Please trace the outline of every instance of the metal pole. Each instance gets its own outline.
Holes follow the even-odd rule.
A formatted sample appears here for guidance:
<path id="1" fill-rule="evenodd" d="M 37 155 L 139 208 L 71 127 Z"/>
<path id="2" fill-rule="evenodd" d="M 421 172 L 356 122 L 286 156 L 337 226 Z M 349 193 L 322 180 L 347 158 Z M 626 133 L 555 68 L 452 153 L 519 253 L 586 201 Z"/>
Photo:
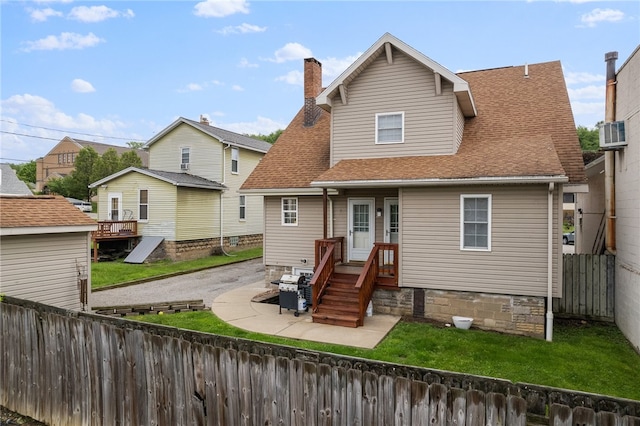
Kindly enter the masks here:
<path id="1" fill-rule="evenodd" d="M 605 247 L 612 254 L 616 254 L 616 242 L 615 189 L 615 152 L 608 149 L 605 153 L 605 200 L 606 222 Z M 606 86 L 605 113 L 605 123 L 611 122 L 615 121 L 616 83 L 615 62 L 618 57 L 618 52 L 609 52 L 605 54 L 605 61 L 607 65 Z"/>
<path id="2" fill-rule="evenodd" d="M 327 204 L 328 196 L 328 192 L 326 188 L 323 188 L 323 239 L 327 240 L 328 232 L 328 211 Z"/>

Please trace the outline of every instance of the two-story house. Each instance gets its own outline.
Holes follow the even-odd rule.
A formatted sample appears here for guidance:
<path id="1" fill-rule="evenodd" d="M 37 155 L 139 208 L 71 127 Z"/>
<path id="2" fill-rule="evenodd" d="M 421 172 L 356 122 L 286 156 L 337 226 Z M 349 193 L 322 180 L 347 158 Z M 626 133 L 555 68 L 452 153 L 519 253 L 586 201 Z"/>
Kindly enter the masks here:
<path id="1" fill-rule="evenodd" d="M 562 198 L 566 185 L 584 185 L 585 178 L 580 149 L 560 61 L 455 74 L 390 34 L 385 34 L 326 88 L 322 89 L 321 64 L 315 59 L 305 59 L 305 104 L 242 187 L 241 193 L 265 196 L 264 260 L 268 282 L 285 273 L 313 273 L 313 321 L 354 327 L 363 323 L 370 299 L 373 303 L 373 311 L 430 318 L 450 322 L 453 315 L 472 317 L 478 327 L 551 339 L 552 323 L 551 298 L 562 295 Z M 287 174 L 278 171 L 286 163 Z"/>
<path id="2" fill-rule="evenodd" d="M 179 118 L 146 143 L 145 147 L 149 152 L 149 169 L 131 167 L 95 182 L 90 186 L 97 189 L 98 201 L 98 220 L 102 224 L 98 231 L 103 241 L 140 236 L 157 237 L 161 243 L 157 256 L 180 260 L 198 258 L 229 249 L 256 247 L 262 245 L 263 223 L 263 201 L 260 195 L 240 195 L 238 191 L 242 183 L 271 147 L 269 143 L 212 126 L 202 117 L 200 122 L 183 118 Z"/>
<path id="3" fill-rule="evenodd" d="M 104 154 L 108 149 L 113 149 L 120 155 L 125 152 L 130 151 L 135 151 L 140 158 L 144 167 L 148 167 L 148 153 L 142 150 L 126 147 L 82 140 L 66 136 L 58 143 L 43 157 L 36 159 L 36 192 L 47 192 L 47 184 L 49 180 L 56 178 L 61 178 L 71 173 L 75 168 L 75 160 L 80 150 L 87 147 L 91 147 L 100 155 Z"/>

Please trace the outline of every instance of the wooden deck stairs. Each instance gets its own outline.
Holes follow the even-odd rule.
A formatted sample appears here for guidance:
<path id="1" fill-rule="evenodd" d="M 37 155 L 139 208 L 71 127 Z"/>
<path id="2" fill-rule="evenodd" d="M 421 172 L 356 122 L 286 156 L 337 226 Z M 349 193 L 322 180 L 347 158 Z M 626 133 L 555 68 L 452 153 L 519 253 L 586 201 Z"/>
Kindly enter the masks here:
<path id="1" fill-rule="evenodd" d="M 335 272 L 329 280 L 329 284 L 324 295 L 318 303 L 317 310 L 312 314 L 313 322 L 354 328 L 362 325 L 359 317 L 358 308 L 358 301 L 359 295 L 355 285 L 358 279 L 359 274 Z"/>

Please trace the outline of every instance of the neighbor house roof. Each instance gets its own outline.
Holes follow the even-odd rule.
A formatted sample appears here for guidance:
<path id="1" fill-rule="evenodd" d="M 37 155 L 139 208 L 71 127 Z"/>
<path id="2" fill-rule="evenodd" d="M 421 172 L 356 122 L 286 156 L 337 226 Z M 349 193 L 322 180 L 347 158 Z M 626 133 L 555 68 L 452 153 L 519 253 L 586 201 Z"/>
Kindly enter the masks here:
<path id="1" fill-rule="evenodd" d="M 0 163 L 0 195 L 34 195 L 27 185 L 27 184 L 19 179 L 14 171 L 9 164 L 4 163 Z"/>
<path id="2" fill-rule="evenodd" d="M 0 235 L 4 236 L 11 235 L 80 232 L 89 232 L 97 229 L 97 222 L 68 202 L 65 198 L 58 196 L 0 196 Z"/>
<path id="3" fill-rule="evenodd" d="M 470 84 L 478 116 L 465 119 L 463 139 L 457 153 L 452 155 L 424 156 L 344 160 L 329 168 L 329 126 L 317 125 L 304 129 L 298 114 L 244 184 L 241 190 L 268 190 L 305 187 L 326 187 L 388 185 L 401 186 L 415 184 L 469 183 L 504 182 L 522 180 L 533 182 L 553 181 L 575 183 L 586 183 L 580 148 L 560 61 L 528 65 L 528 76 L 525 76 L 525 66 L 509 67 L 457 74 Z M 287 164 L 287 173 L 277 173 L 273 168 Z M 305 164 L 304 168 L 294 166 L 296 162 Z M 323 117 L 327 124 L 331 118 Z"/>
<path id="4" fill-rule="evenodd" d="M 126 152 L 130 151 L 134 151 L 140 157 L 143 167 L 147 167 L 149 162 L 149 154 L 147 151 L 140 149 L 136 149 L 128 147 L 108 144 L 72 138 L 68 136 L 64 138 L 74 143 L 82 149 L 83 148 L 90 147 L 96 151 L 99 155 L 103 155 L 108 149 L 113 149 L 120 155 Z"/>
<path id="5" fill-rule="evenodd" d="M 155 170 L 137 168 L 135 167 L 130 167 L 120 171 L 91 184 L 89 187 L 93 188 L 101 185 L 120 177 L 130 173 L 139 173 L 168 183 L 175 186 L 216 190 L 224 190 L 228 188 L 223 184 L 190 174 Z"/>
<path id="6" fill-rule="evenodd" d="M 158 133 L 145 144 L 147 148 L 162 138 L 171 131 L 182 124 L 188 125 L 224 143 L 234 146 L 262 153 L 268 152 L 272 145 L 270 143 L 226 130 L 212 126 L 208 124 L 195 121 L 180 117 L 167 127 Z"/>

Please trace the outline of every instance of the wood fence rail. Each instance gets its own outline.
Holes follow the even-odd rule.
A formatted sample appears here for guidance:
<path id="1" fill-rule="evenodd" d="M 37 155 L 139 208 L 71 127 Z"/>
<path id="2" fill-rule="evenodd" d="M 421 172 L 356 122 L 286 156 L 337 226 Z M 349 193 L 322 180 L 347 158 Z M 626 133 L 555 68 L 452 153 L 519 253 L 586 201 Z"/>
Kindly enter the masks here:
<path id="1" fill-rule="evenodd" d="M 560 316 L 608 321 L 614 321 L 615 260 L 615 255 L 571 254 L 564 254 L 563 259 L 563 298 L 553 298 L 553 311 Z"/>
<path id="2" fill-rule="evenodd" d="M 378 362 L 161 326 L 66 310 L 8 297 L 0 304 L 0 342 L 1 358 L 0 405 L 52 425 L 260 425 L 271 424 L 294 425 L 467 425 L 524 425 L 532 421 L 551 425 L 640 426 L 640 402 L 592 394 L 511 382 L 497 379 Z"/>

